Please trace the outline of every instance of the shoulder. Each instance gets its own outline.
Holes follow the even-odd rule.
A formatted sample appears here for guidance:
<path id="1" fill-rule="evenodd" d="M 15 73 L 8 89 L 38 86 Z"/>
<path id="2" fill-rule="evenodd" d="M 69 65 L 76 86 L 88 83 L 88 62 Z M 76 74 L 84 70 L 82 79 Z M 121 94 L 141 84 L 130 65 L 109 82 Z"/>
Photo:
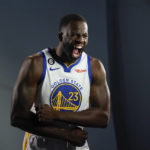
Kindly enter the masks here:
<path id="1" fill-rule="evenodd" d="M 41 54 L 40 53 L 36 53 L 26 57 L 22 64 L 21 69 L 20 67 L 19 77 L 23 79 L 24 78 L 32 79 L 36 81 L 39 80 L 42 74 L 43 68 L 43 58 Z"/>
<path id="2" fill-rule="evenodd" d="M 26 57 L 23 63 L 23 65 L 24 65 L 29 69 L 30 68 L 36 70 L 37 70 L 42 67 L 43 63 L 43 58 L 41 54 L 39 53 L 35 53 L 37 54 L 33 54 L 31 55 Z"/>
<path id="3" fill-rule="evenodd" d="M 106 77 L 106 73 L 103 63 L 102 64 L 101 60 L 98 59 L 90 56 L 91 67 L 92 81 L 97 81 L 95 82 L 100 81 L 104 81 Z"/>
<path id="4" fill-rule="evenodd" d="M 24 61 L 29 63 L 30 65 L 35 66 L 42 65 L 43 63 L 43 58 L 40 52 L 27 56 L 25 60 Z"/>

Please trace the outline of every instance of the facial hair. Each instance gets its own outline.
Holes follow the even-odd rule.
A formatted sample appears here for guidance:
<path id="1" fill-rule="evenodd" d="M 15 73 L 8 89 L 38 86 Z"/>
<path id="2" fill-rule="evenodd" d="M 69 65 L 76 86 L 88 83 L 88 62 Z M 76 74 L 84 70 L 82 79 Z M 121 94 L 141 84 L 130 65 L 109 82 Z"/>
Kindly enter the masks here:
<path id="1" fill-rule="evenodd" d="M 64 43 L 63 48 L 62 55 L 65 60 L 71 62 L 76 60 L 76 59 L 72 57 L 73 47 L 73 45 L 66 43 Z"/>

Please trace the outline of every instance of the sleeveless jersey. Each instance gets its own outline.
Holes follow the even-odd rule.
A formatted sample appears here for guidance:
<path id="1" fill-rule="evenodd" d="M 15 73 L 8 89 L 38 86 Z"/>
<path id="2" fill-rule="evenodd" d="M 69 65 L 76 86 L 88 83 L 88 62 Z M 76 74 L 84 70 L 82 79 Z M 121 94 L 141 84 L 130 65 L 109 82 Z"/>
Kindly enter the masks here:
<path id="1" fill-rule="evenodd" d="M 58 60 L 53 58 L 51 54 L 51 50 L 48 48 L 41 51 L 41 55 L 43 56 L 43 71 L 39 84 L 36 97 L 35 103 L 38 104 L 46 104 L 50 105 L 51 108 L 57 111 L 62 111 L 75 112 L 85 110 L 89 108 L 89 100 L 90 88 L 91 78 L 90 57 L 84 52 L 82 52 L 81 56 L 72 64 L 68 66 Z M 86 140 L 86 143 L 81 147 L 76 147 L 71 145 L 70 143 L 63 140 L 43 137 L 27 133 L 26 132 L 24 139 L 23 150 L 78 150 L 89 150 L 88 144 Z M 65 123 L 56 122 L 56 126 L 60 126 L 66 128 L 68 128 L 72 126 Z M 34 112 L 34 107 L 32 107 L 32 111 Z"/>

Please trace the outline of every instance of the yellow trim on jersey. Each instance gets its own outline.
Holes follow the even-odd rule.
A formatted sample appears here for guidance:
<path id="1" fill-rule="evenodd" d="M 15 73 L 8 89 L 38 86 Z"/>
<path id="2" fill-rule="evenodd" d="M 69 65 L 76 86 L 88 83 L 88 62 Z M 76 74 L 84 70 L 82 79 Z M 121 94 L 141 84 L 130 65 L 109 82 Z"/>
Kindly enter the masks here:
<path id="1" fill-rule="evenodd" d="M 66 65 L 64 62 L 64 65 L 68 68 L 72 65 L 76 63 L 78 60 L 77 58 L 77 60 L 69 65 Z"/>
<path id="2" fill-rule="evenodd" d="M 23 150 L 26 150 L 28 141 L 30 136 L 30 133 L 26 132 L 25 135 L 25 139 L 23 145 Z"/>

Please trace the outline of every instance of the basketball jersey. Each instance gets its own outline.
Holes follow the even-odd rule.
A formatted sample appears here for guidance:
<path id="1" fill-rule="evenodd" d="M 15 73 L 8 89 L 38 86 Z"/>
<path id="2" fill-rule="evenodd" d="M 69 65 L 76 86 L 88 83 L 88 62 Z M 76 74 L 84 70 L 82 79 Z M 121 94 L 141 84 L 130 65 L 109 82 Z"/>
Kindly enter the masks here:
<path id="1" fill-rule="evenodd" d="M 68 66 L 58 60 L 53 58 L 51 54 L 51 49 L 48 48 L 41 51 L 41 54 L 43 58 L 43 72 L 41 77 L 37 91 L 37 93 L 35 103 L 40 105 L 41 104 L 48 104 L 50 107 L 56 111 L 61 111 L 76 112 L 88 109 L 89 107 L 89 99 L 91 79 L 90 57 L 84 52 L 83 51 L 81 55 L 75 62 Z M 23 150 L 78 150 L 89 150 L 88 144 L 86 140 L 86 142 L 82 147 L 78 147 L 72 146 L 69 142 L 59 139 L 42 137 L 28 133 L 26 133 L 24 139 Z M 72 127 L 68 123 L 64 123 L 56 122 L 56 125 L 66 128 Z M 32 107 L 31 111 L 35 112 L 34 107 Z"/>

